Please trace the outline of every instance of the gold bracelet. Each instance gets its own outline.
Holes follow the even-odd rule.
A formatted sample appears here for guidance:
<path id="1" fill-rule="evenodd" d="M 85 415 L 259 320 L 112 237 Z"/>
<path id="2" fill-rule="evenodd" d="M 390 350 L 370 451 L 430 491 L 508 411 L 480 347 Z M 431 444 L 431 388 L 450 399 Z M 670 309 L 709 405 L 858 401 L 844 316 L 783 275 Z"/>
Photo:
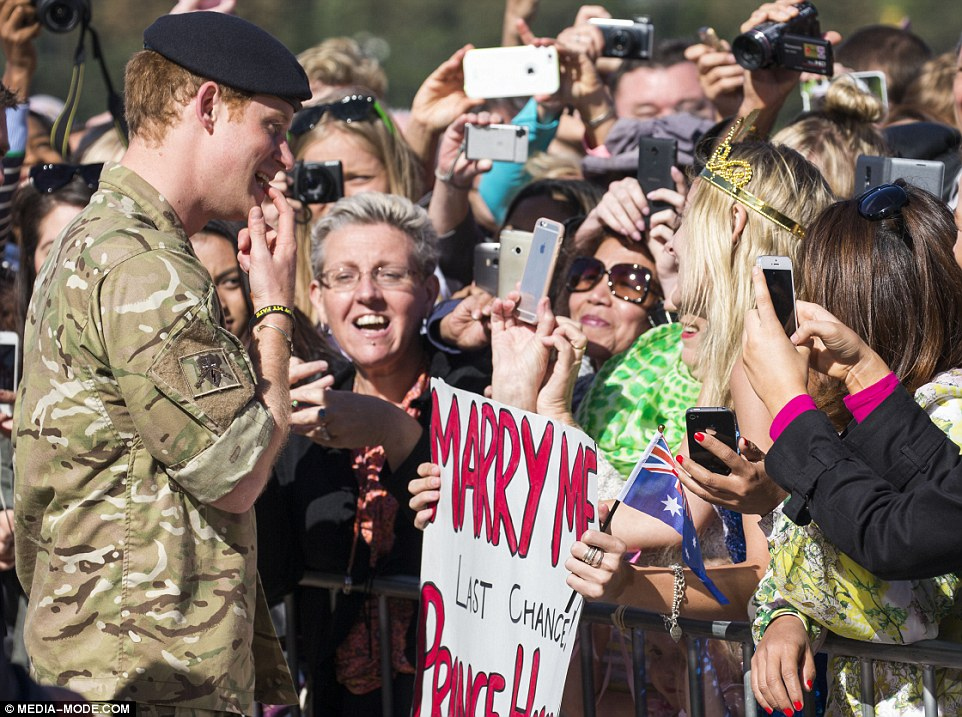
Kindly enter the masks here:
<path id="1" fill-rule="evenodd" d="M 278 332 L 283 335 L 287 343 L 289 349 L 289 353 L 292 357 L 294 351 L 293 342 L 291 336 L 283 329 L 271 323 L 260 323 L 254 327 L 254 332 L 257 333 L 264 328 L 270 328 Z"/>

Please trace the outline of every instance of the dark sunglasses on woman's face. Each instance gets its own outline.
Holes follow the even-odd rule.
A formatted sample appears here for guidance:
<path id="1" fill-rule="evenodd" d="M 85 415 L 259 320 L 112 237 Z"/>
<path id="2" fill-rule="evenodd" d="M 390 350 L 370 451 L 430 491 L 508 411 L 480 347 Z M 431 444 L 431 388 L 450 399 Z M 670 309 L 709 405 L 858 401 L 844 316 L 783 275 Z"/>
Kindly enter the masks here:
<path id="1" fill-rule="evenodd" d="M 79 176 L 89 189 L 97 189 L 101 172 L 103 168 L 103 163 L 78 165 L 70 164 L 50 164 L 36 165 L 31 168 L 29 175 L 30 182 L 40 193 L 51 193 L 60 189 L 70 183 L 75 176 Z"/>
<path id="2" fill-rule="evenodd" d="M 881 221 L 892 217 L 901 215 L 901 210 L 909 202 L 909 197 L 903 186 L 896 184 L 884 184 L 869 189 L 857 198 L 857 205 L 860 216 L 871 221 Z"/>
<path id="3" fill-rule="evenodd" d="M 619 263 L 607 269 L 603 262 L 593 257 L 577 257 L 572 264 L 567 276 L 567 289 L 572 292 L 583 292 L 591 290 L 603 277 L 607 276 L 609 291 L 617 298 L 636 304 L 644 303 L 650 291 L 653 275 L 649 269 L 637 264 Z"/>
<path id="4" fill-rule="evenodd" d="M 374 118 L 379 118 L 391 134 L 395 133 L 394 124 L 388 115 L 374 97 L 367 95 L 350 95 L 337 101 L 305 108 L 297 112 L 293 119 L 289 134 L 295 137 L 306 133 L 315 128 L 325 114 L 330 113 L 335 119 L 348 123 L 359 121 L 364 121 Z"/>

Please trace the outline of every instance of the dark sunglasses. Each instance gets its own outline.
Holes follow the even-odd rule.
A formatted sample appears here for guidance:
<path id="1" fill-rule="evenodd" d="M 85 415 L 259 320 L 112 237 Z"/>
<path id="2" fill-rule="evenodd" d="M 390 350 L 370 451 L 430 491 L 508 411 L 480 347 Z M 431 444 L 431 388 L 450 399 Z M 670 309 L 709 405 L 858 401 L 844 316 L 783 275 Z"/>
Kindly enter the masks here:
<path id="1" fill-rule="evenodd" d="M 910 201 L 905 188 L 897 184 L 883 184 L 868 190 L 856 199 L 859 215 L 870 221 L 880 221 L 901 215 L 901 209 Z"/>
<path id="2" fill-rule="evenodd" d="M 609 291 L 617 298 L 636 304 L 643 304 L 650 292 L 653 275 L 649 269 L 637 264 L 619 263 L 607 269 L 603 262 L 593 257 L 577 257 L 569 269 L 566 286 L 570 292 L 583 292 L 591 290 L 603 277 L 607 276 Z"/>
<path id="3" fill-rule="evenodd" d="M 379 118 L 391 134 L 395 134 L 395 128 L 393 122 L 377 100 L 372 96 L 355 94 L 343 98 L 337 101 L 305 108 L 296 113 L 291 124 L 290 133 L 294 137 L 302 135 L 316 127 L 324 115 L 329 113 L 338 120 L 348 123 L 368 120 L 374 118 Z"/>
<path id="4" fill-rule="evenodd" d="M 75 176 L 79 176 L 89 189 L 97 189 L 101 172 L 103 168 L 103 163 L 78 165 L 68 164 L 51 164 L 35 165 L 30 169 L 29 178 L 32 185 L 41 193 L 51 193 L 60 189 L 70 183 Z"/>

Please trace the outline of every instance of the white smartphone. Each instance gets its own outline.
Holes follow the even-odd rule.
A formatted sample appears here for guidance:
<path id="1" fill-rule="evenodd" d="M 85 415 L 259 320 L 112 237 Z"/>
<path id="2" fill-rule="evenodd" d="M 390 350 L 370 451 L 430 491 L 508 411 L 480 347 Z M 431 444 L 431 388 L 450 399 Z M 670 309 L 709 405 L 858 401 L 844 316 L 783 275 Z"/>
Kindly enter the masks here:
<path id="1" fill-rule="evenodd" d="M 17 332 L 0 331 L 0 389 L 16 392 L 19 380 L 19 363 L 20 341 Z M 12 413 L 12 404 L 0 403 L 0 411 L 10 414 Z"/>
<path id="2" fill-rule="evenodd" d="M 495 161 L 522 163 L 528 159 L 529 131 L 528 127 L 506 124 L 480 125 L 466 124 L 465 129 L 465 157 L 469 160 L 489 159 Z"/>
<path id="3" fill-rule="evenodd" d="M 532 241 L 533 233 L 520 230 L 505 229 L 500 232 L 500 239 L 497 296 L 503 299 L 512 291 L 516 290 L 522 277 Z"/>
<path id="4" fill-rule="evenodd" d="M 499 47 L 468 50 L 463 60 L 464 88 L 468 97 L 475 98 L 528 97 L 536 95 L 546 95 L 555 93 L 560 85 L 559 62 L 556 48 L 526 45 L 515 47 Z"/>
<path id="5" fill-rule="evenodd" d="M 528 323 L 537 323 L 537 305 L 541 298 L 547 294 L 565 230 L 561 223 L 545 218 L 541 218 L 536 221 L 530 249 L 520 284 L 521 301 L 518 307 L 519 318 Z"/>
<path id="6" fill-rule="evenodd" d="M 788 256 L 759 256 L 756 262 L 763 272 L 776 314 L 787 335 L 791 336 L 797 329 L 797 324 L 792 261 Z"/>

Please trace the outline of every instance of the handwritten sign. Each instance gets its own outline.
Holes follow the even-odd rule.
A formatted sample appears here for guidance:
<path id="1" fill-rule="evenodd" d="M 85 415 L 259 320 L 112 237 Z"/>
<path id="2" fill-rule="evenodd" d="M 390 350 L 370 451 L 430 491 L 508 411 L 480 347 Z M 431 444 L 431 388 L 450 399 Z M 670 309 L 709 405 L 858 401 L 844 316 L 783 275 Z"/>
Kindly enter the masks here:
<path id="1" fill-rule="evenodd" d="M 597 520 L 597 457 L 595 445 L 583 432 L 451 387 L 436 379 L 432 380 L 432 460 L 441 466 L 443 488 L 433 521 L 424 531 L 414 716 L 468 715 L 509 717 L 557 715 L 582 605 L 581 597 L 566 611 L 571 591 L 566 584 L 565 561 L 572 543 Z"/>

